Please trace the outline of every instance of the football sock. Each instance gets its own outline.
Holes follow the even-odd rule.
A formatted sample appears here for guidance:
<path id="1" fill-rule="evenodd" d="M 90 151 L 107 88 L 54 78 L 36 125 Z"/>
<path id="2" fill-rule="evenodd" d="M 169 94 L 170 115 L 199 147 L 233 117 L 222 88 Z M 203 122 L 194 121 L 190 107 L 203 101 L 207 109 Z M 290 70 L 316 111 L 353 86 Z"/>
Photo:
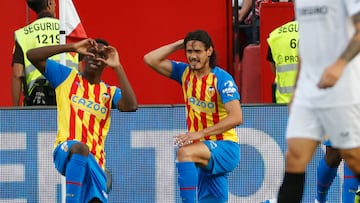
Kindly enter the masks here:
<path id="1" fill-rule="evenodd" d="M 73 154 L 67 166 L 65 175 L 66 177 L 66 203 L 78 203 L 82 201 L 81 198 L 81 194 L 83 181 L 85 176 L 85 173 L 87 165 L 87 157 L 77 154 Z"/>
<path id="2" fill-rule="evenodd" d="M 317 169 L 317 192 L 316 199 L 321 203 L 325 203 L 327 199 L 327 197 L 328 191 L 333 182 L 334 179 L 337 173 L 337 167 L 332 168 L 328 166 L 328 165 L 323 157 L 319 162 Z"/>
<path id="3" fill-rule="evenodd" d="M 195 203 L 197 200 L 197 194 L 198 176 L 198 172 L 194 162 L 178 162 L 176 164 L 178 171 L 178 180 L 180 188 L 180 194 L 183 203 Z"/>
<path id="4" fill-rule="evenodd" d="M 210 196 L 207 196 L 204 198 L 198 201 L 198 203 L 224 203 L 228 202 L 226 200 L 222 200 L 219 198 L 209 195 Z"/>
<path id="5" fill-rule="evenodd" d="M 358 189 L 355 196 L 354 203 L 360 203 L 360 186 L 359 184 Z M 360 174 L 357 174 L 356 177 L 359 183 L 360 183 Z"/>
<path id="6" fill-rule="evenodd" d="M 300 203 L 302 198 L 304 188 L 305 180 L 305 173 L 293 173 L 285 172 L 284 179 L 279 191 L 277 199 L 277 203 Z"/>
<path id="7" fill-rule="evenodd" d="M 342 197 L 342 202 L 346 203 L 349 202 L 354 202 L 355 195 L 358 188 L 358 183 L 359 183 L 354 174 L 349 168 L 346 163 L 345 161 L 344 164 L 344 179 Z"/>

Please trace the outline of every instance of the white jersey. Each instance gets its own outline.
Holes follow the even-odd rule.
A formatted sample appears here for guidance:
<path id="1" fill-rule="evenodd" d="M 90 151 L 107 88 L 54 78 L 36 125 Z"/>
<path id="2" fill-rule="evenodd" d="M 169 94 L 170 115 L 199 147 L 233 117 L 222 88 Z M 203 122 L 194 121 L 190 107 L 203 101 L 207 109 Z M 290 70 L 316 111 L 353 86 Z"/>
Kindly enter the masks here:
<path id="1" fill-rule="evenodd" d="M 343 74 L 334 87 L 326 89 L 319 89 L 317 85 L 325 69 L 336 61 L 346 48 L 355 31 L 353 25 L 351 18 L 354 14 L 360 12 L 360 0 L 299 0 L 295 2 L 295 9 L 296 19 L 299 24 L 299 55 L 301 59 L 301 68 L 296 90 L 294 103 L 313 108 L 341 106 L 356 103 L 360 103 L 360 54 L 348 63 Z"/>

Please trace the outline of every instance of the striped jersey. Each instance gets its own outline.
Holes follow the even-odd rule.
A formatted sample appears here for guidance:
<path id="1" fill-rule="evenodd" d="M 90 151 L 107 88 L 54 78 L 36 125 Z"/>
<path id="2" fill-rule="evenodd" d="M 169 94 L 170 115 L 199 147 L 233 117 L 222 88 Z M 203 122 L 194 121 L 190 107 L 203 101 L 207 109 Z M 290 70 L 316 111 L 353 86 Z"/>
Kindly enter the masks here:
<path id="1" fill-rule="evenodd" d="M 54 147 L 63 142 L 69 140 L 77 140 L 87 145 L 97 161 L 101 167 L 105 168 L 105 155 L 104 146 L 106 137 L 110 127 L 110 118 L 111 108 L 116 105 L 121 97 L 121 93 L 120 89 L 114 86 L 110 86 L 101 81 L 99 84 L 90 84 L 78 71 L 62 65 L 48 58 L 44 75 L 49 81 L 56 91 L 58 129 L 57 136 Z"/>
<path id="2" fill-rule="evenodd" d="M 213 68 L 209 74 L 199 79 L 189 67 L 189 65 L 185 63 L 172 61 L 172 71 L 171 78 L 181 84 L 186 108 L 188 132 L 192 132 L 199 131 L 208 127 L 208 126 L 212 126 L 219 122 L 227 116 L 227 113 L 224 104 L 230 101 L 240 99 L 238 88 L 230 74 L 217 66 Z M 220 134 L 206 136 L 199 141 L 206 140 L 228 140 L 238 142 L 238 137 L 234 128 Z"/>

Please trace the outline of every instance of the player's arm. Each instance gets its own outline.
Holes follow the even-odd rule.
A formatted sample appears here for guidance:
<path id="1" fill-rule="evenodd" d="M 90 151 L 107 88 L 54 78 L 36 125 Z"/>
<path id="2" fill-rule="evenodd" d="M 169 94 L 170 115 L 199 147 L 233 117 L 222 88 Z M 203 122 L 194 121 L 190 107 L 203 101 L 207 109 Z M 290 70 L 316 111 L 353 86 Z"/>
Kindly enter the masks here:
<path id="1" fill-rule="evenodd" d="M 225 109 L 228 115 L 222 119 L 214 125 L 206 128 L 202 130 L 205 136 L 208 135 L 213 135 L 222 133 L 243 123 L 243 119 L 242 112 L 240 102 L 240 96 L 238 92 L 238 89 L 230 75 L 227 74 L 219 77 L 222 78 L 222 81 L 218 81 L 218 88 L 221 100 L 224 104 Z"/>
<path id="2" fill-rule="evenodd" d="M 197 140 L 205 137 L 206 136 L 219 134 L 224 132 L 237 126 L 242 124 L 243 120 L 242 112 L 241 107 L 239 100 L 231 100 L 225 104 L 225 108 L 228 114 L 227 117 L 226 117 L 219 122 L 212 126 L 210 126 L 200 131 L 190 132 L 189 132 L 185 134 L 180 134 L 176 139 L 176 144 L 182 145 L 185 143 L 189 143 L 189 141 L 193 140 Z"/>
<path id="3" fill-rule="evenodd" d="M 108 46 L 104 47 L 104 54 L 105 52 L 107 57 L 101 58 L 97 58 L 97 60 L 100 60 L 115 71 L 116 75 L 121 87 L 121 91 L 122 97 L 117 103 L 117 108 L 121 111 L 125 111 L 129 112 L 132 111 L 136 111 L 138 107 L 138 105 L 136 97 L 132 87 L 129 81 L 122 65 L 120 61 L 120 58 L 118 52 L 116 48 L 111 46 Z"/>
<path id="4" fill-rule="evenodd" d="M 24 69 L 25 71 L 24 53 L 19 43 L 15 39 L 14 50 L 13 48 L 12 59 L 12 63 L 11 61 L 12 67 L 11 88 L 12 98 L 13 104 L 14 106 L 18 106 L 22 105 L 20 100 L 22 93 L 24 87 L 24 93 L 27 94 L 27 90 L 26 81 L 23 85 L 25 78 Z"/>
<path id="5" fill-rule="evenodd" d="M 238 11 L 238 19 L 240 23 L 244 21 L 249 14 L 252 8 L 252 0 L 244 0 L 241 7 Z"/>
<path id="6" fill-rule="evenodd" d="M 347 47 L 343 53 L 340 57 L 340 60 L 342 60 L 346 63 L 347 63 L 353 59 L 360 51 L 360 12 L 359 12 L 352 17 L 353 25 L 354 23 L 355 32 L 350 41 Z"/>
<path id="7" fill-rule="evenodd" d="M 13 105 L 16 106 L 20 106 L 21 104 L 20 100 L 22 92 L 22 85 L 24 74 L 24 55 L 21 47 L 17 41 L 15 41 L 15 43 L 12 56 L 12 96 Z"/>
<path id="8" fill-rule="evenodd" d="M 319 89 L 320 88 L 326 88 L 333 87 L 342 75 L 344 70 L 346 66 L 355 56 L 359 54 L 360 50 L 360 12 L 359 12 L 352 16 L 352 19 L 355 30 L 355 32 L 349 42 L 345 50 L 344 51 L 336 61 L 327 68 L 325 70 L 318 84 Z"/>
<path id="9" fill-rule="evenodd" d="M 239 125 L 243 124 L 243 119 L 242 112 L 239 100 L 234 100 L 230 101 L 225 104 L 225 108 L 228 114 L 227 117 L 226 117 L 219 122 L 212 126 L 210 126 L 200 131 L 190 132 L 185 133 L 187 134 L 181 134 L 176 137 L 175 144 L 182 146 L 185 144 L 190 144 L 193 140 L 197 140 L 205 137 L 206 136 L 220 134 Z"/>
<path id="10" fill-rule="evenodd" d="M 86 39 L 76 43 L 72 43 L 61 45 L 54 45 L 41 47 L 32 49 L 27 52 L 27 57 L 32 64 L 42 73 L 44 73 L 46 64 L 46 60 L 50 57 L 54 55 L 66 52 L 76 52 L 85 56 L 87 55 L 94 56 L 94 54 L 90 52 L 87 51 L 89 47 L 94 46 L 92 47 L 96 47 L 96 41 L 92 39 Z"/>
<path id="11" fill-rule="evenodd" d="M 271 48 L 269 45 L 267 59 L 269 61 L 270 67 L 273 73 L 276 74 L 276 68 L 274 60 L 272 54 Z"/>
<path id="12" fill-rule="evenodd" d="M 222 133 L 230 129 L 242 124 L 243 120 L 243 117 L 241 107 L 239 100 L 233 100 L 228 102 L 224 105 L 228 115 L 218 123 L 212 126 L 208 127 L 203 130 L 204 135 L 214 135 Z"/>
<path id="13" fill-rule="evenodd" d="M 116 74 L 121 87 L 122 98 L 118 101 L 117 106 L 120 111 L 133 112 L 137 110 L 138 106 L 136 96 L 130 83 L 125 73 L 123 66 L 120 63 L 120 66 L 115 69 Z"/>
<path id="14" fill-rule="evenodd" d="M 300 53 L 298 56 L 297 71 L 295 80 L 293 93 L 289 102 L 288 105 L 289 113 L 290 111 L 291 108 L 290 108 L 293 102 L 295 95 L 295 90 L 296 90 L 299 77 L 301 69 L 301 60 Z"/>
<path id="15" fill-rule="evenodd" d="M 24 67 L 23 65 L 18 63 L 14 63 L 12 67 L 12 96 L 13 106 L 20 106 L 20 100 L 22 89 L 22 80 Z"/>
<path id="16" fill-rule="evenodd" d="M 183 40 L 179 40 L 177 41 L 163 46 L 148 53 L 144 56 L 144 62 L 150 67 L 157 72 L 164 76 L 169 77 L 171 76 L 172 70 L 172 66 L 171 61 L 167 59 L 168 56 L 176 51 L 184 48 L 184 42 Z"/>

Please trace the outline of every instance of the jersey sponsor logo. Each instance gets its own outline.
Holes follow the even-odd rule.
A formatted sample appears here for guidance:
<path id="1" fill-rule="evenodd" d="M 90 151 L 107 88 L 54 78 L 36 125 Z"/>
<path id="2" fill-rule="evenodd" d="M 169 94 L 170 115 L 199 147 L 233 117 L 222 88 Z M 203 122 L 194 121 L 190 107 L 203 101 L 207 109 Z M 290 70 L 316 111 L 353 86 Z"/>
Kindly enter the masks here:
<path id="1" fill-rule="evenodd" d="M 340 136 L 343 137 L 349 137 L 350 133 L 348 132 L 340 132 Z"/>
<path id="2" fill-rule="evenodd" d="M 228 96 L 232 97 L 237 90 L 236 89 L 233 82 L 229 80 L 225 82 L 224 85 L 224 90 L 223 88 L 222 93 L 227 95 Z"/>
<path id="3" fill-rule="evenodd" d="M 212 113 L 215 112 L 215 103 L 213 102 L 209 102 L 200 100 L 194 97 L 190 97 L 188 100 L 188 105 L 189 105 L 195 110 L 202 112 Z"/>
<path id="4" fill-rule="evenodd" d="M 96 116 L 104 119 L 107 112 L 107 108 L 104 106 L 91 100 L 90 100 L 83 98 L 80 97 L 76 95 L 73 95 L 71 99 L 71 101 L 72 105 L 80 109 L 90 113 Z"/>
<path id="5" fill-rule="evenodd" d="M 326 15 L 328 12 L 328 7 L 326 6 L 318 6 L 316 7 L 306 7 L 298 9 L 298 13 L 301 15 L 306 16 L 323 15 Z"/>

